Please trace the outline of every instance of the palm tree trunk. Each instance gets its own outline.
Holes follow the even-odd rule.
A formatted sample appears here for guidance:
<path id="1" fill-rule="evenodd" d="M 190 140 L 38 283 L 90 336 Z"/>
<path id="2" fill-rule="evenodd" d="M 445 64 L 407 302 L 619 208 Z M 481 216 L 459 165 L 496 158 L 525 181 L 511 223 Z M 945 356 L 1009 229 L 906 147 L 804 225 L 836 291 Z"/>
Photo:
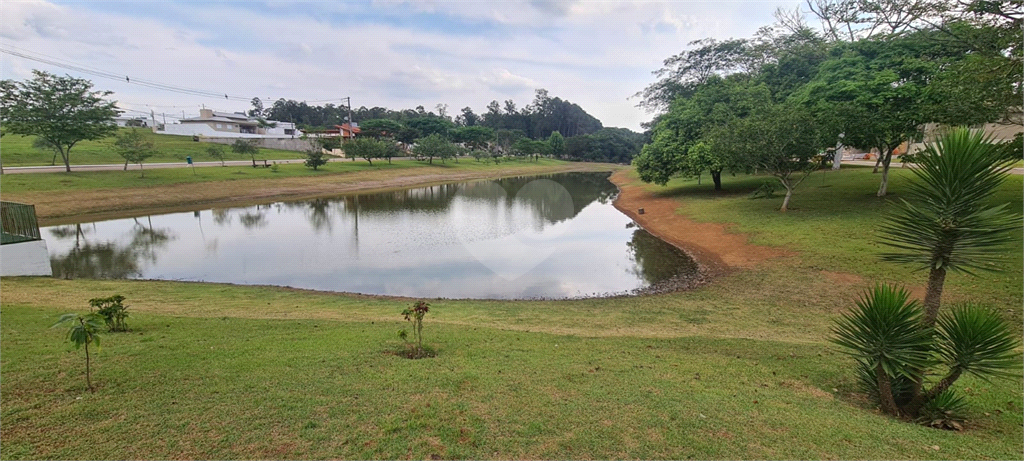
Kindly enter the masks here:
<path id="1" fill-rule="evenodd" d="M 878 387 L 880 404 L 884 413 L 894 416 L 900 416 L 900 411 L 894 400 L 892 392 L 891 383 L 889 377 L 884 371 L 880 361 L 876 366 L 875 373 Z"/>
<path id="2" fill-rule="evenodd" d="M 961 376 L 962 370 L 958 368 L 950 369 L 949 374 L 941 380 L 931 389 L 927 392 L 917 392 L 911 401 L 904 408 L 906 414 L 912 415 L 916 416 L 922 407 L 928 402 L 949 388 Z"/>
<path id="3" fill-rule="evenodd" d="M 924 325 L 928 327 L 933 327 L 936 322 L 941 303 L 941 297 L 944 285 L 944 280 L 946 275 L 946 271 L 945 267 L 939 267 L 937 268 L 932 268 L 929 273 L 928 283 L 925 295 L 924 303 L 925 313 L 923 321 Z"/>

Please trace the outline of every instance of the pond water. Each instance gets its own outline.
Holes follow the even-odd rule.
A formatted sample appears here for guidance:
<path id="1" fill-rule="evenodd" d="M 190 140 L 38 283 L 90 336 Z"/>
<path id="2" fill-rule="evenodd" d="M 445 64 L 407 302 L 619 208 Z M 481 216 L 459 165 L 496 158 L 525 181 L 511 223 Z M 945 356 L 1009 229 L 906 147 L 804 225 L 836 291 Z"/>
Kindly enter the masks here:
<path id="1" fill-rule="evenodd" d="M 42 228 L 49 249 L 55 278 L 111 278 L 179 280 L 286 286 L 320 290 L 416 297 L 511 299 L 516 298 L 569 298 L 622 294 L 676 284 L 697 276 L 697 265 L 686 254 L 641 229 L 611 205 L 617 191 L 606 173 L 572 173 L 422 187 L 383 193 L 339 196 L 253 206 L 212 209 Z"/>

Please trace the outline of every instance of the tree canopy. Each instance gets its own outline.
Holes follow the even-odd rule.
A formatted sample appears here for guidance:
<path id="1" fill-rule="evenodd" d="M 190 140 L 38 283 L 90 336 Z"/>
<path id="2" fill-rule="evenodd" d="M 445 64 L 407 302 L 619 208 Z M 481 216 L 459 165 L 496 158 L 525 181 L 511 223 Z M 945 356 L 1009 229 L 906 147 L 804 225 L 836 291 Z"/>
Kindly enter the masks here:
<path id="1" fill-rule="evenodd" d="M 0 81 L 0 121 L 9 134 L 33 135 L 43 139 L 59 153 L 65 165 L 67 173 L 71 171 L 69 156 L 71 150 L 79 141 L 100 139 L 113 135 L 117 129 L 114 119 L 118 113 L 114 101 L 108 101 L 103 98 L 110 95 L 110 91 L 93 91 L 91 81 L 66 76 L 62 77 L 34 69 L 32 79 L 20 82 L 8 80 Z"/>

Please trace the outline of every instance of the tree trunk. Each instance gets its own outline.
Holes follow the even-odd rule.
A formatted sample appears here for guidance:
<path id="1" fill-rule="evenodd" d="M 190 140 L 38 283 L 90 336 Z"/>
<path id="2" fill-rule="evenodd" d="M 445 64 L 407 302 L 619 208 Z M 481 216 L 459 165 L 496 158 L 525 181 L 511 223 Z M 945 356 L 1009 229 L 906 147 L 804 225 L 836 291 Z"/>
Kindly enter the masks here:
<path id="1" fill-rule="evenodd" d="M 845 150 L 845 145 L 844 147 L 841 142 L 837 146 L 835 152 L 832 166 L 832 170 L 839 170 L 841 165 L 842 156 Z"/>
<path id="2" fill-rule="evenodd" d="M 127 167 L 129 163 L 129 162 L 126 158 L 126 160 L 123 167 L 123 171 L 127 171 Z"/>
<path id="3" fill-rule="evenodd" d="M 932 327 L 935 325 L 941 303 L 941 299 L 946 271 L 944 267 L 930 269 L 928 283 L 923 304 L 925 310 L 923 322 L 925 326 Z"/>
<path id="4" fill-rule="evenodd" d="M 879 153 L 879 155 L 877 159 L 872 173 L 874 174 L 878 173 L 878 169 L 880 165 L 882 162 L 882 151 L 880 148 Z"/>
<path id="5" fill-rule="evenodd" d="M 62 159 L 64 162 L 66 168 L 66 172 L 71 172 L 69 160 L 69 154 L 62 150 L 60 152 Z"/>
<path id="6" fill-rule="evenodd" d="M 883 412 L 893 416 L 900 416 L 900 411 L 895 402 L 893 397 L 890 378 L 884 371 L 880 361 L 876 366 L 875 370 L 880 402 Z"/>
<path id="7" fill-rule="evenodd" d="M 782 205 L 779 212 L 786 212 L 788 209 L 788 205 L 790 201 L 793 191 L 793 189 L 790 184 L 786 181 L 780 179 L 780 181 L 786 189 L 786 194 Z"/>
<path id="8" fill-rule="evenodd" d="M 891 161 L 892 149 L 887 149 L 884 157 L 880 157 L 881 162 L 883 167 L 882 174 L 882 178 L 880 186 L 877 195 L 878 197 L 882 197 L 886 196 L 887 192 L 887 185 L 889 168 Z"/>
<path id="9" fill-rule="evenodd" d="M 711 171 L 711 175 L 714 183 L 714 190 L 716 191 L 720 191 L 722 190 L 721 183 L 721 172 L 720 170 L 718 171 Z"/>
<path id="10" fill-rule="evenodd" d="M 141 177 L 144 178 L 144 170 L 143 165 L 140 161 L 139 165 L 140 167 Z"/>
<path id="11" fill-rule="evenodd" d="M 949 388 L 962 374 L 962 370 L 958 368 L 950 369 L 949 374 L 937 383 L 933 388 L 926 392 L 920 392 L 916 393 L 911 401 L 904 408 L 905 413 L 909 415 L 916 416 L 922 407 L 927 403 Z"/>

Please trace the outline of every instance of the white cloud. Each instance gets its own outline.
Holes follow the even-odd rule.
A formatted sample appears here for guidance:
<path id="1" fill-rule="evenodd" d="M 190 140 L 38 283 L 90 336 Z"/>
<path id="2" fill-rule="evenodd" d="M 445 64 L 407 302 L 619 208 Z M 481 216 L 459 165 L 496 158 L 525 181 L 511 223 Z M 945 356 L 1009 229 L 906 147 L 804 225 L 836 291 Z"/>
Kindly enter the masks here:
<path id="1" fill-rule="evenodd" d="M 665 58 L 681 51 L 689 41 L 709 36 L 722 38 L 750 36 L 758 26 L 770 23 L 773 3 L 737 3 L 659 2 L 649 3 L 533 1 L 529 3 L 436 1 L 310 4 L 270 2 L 254 6 L 246 4 L 140 3 L 131 8 L 90 9 L 87 5 L 72 3 L 56 5 L 40 1 L 3 2 L 0 29 L 3 45 L 125 76 L 249 98 L 306 100 L 352 97 L 353 104 L 401 109 L 445 103 L 454 109 L 469 106 L 481 114 L 490 100 L 514 99 L 521 108 L 531 101 L 534 88 L 547 88 L 551 95 L 577 103 L 608 126 L 636 128 L 651 117 L 626 99 L 653 81 L 651 74 Z M 156 111 L 196 113 L 200 105 L 230 111 L 247 109 L 249 103 L 158 91 L 117 80 L 108 80 L 3 54 L 0 63 L 3 78 L 27 78 L 32 68 L 90 78 L 97 88 L 114 90 L 118 99 L 134 108 L 157 107 Z"/>

